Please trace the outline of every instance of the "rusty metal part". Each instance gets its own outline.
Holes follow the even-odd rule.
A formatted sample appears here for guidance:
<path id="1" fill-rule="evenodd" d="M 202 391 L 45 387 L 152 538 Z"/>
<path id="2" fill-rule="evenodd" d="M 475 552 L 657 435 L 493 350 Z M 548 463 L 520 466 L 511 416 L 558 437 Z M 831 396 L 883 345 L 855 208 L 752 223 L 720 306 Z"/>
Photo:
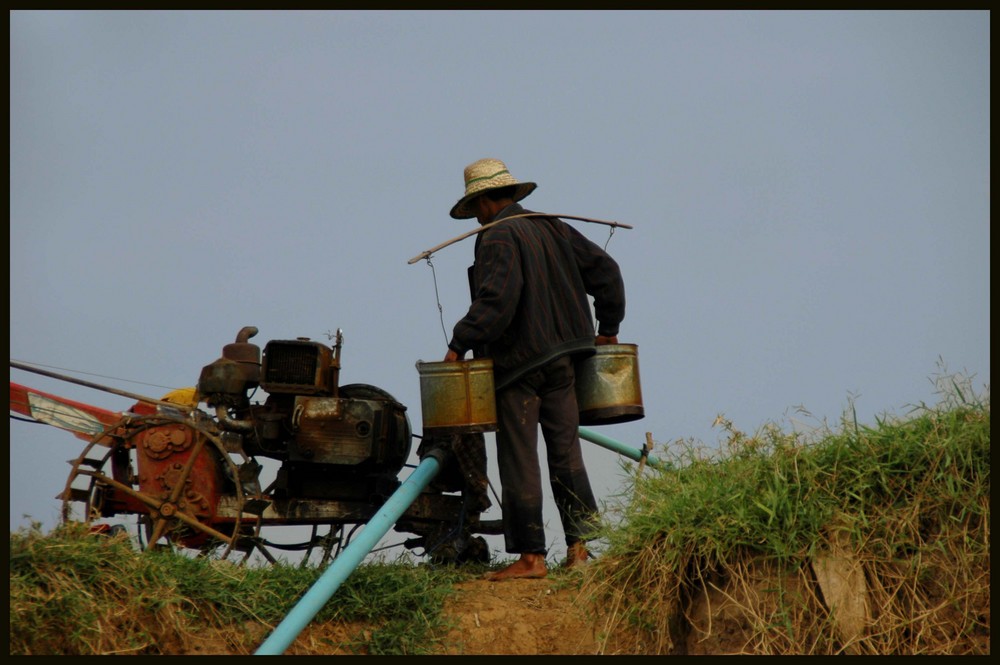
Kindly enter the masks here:
<path id="1" fill-rule="evenodd" d="M 178 425 L 167 425 L 144 432 L 138 437 L 140 442 L 139 447 L 145 454 L 154 459 L 161 460 L 188 449 L 191 445 L 190 428 Z"/>
<path id="2" fill-rule="evenodd" d="M 102 457 L 93 457 L 93 451 L 103 437 L 97 436 L 72 463 L 72 469 L 62 494 L 64 522 L 73 519 L 73 503 L 84 503 L 83 521 L 90 523 L 101 518 L 131 513 L 146 518 L 148 540 L 147 547 L 155 547 L 164 538 L 173 545 L 199 550 L 221 546 L 223 559 L 233 552 L 242 537 L 258 537 L 260 518 L 244 526 L 244 515 L 241 511 L 231 516 L 219 517 L 217 509 L 219 499 L 231 489 L 235 496 L 244 496 L 239 470 L 214 434 L 187 421 L 156 416 L 148 416 L 129 421 L 126 435 L 117 437 L 110 450 Z M 130 451 L 134 451 L 138 474 L 132 470 Z M 89 486 L 81 489 L 73 485 L 80 478 Z"/>

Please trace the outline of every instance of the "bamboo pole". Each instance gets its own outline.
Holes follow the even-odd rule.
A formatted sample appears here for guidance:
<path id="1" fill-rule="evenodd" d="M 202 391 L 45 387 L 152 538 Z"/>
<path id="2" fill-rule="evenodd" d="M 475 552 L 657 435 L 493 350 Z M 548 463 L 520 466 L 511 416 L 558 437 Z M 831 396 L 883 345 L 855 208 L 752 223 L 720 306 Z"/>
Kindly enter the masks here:
<path id="1" fill-rule="evenodd" d="M 533 212 L 511 216 L 490 223 L 460 235 L 423 252 L 409 260 L 407 264 L 413 264 L 420 260 L 430 257 L 435 252 L 454 243 L 481 232 L 499 223 L 513 219 L 533 216 L 554 217 L 577 220 L 592 223 L 602 224 L 614 227 L 619 227 L 627 229 L 633 229 L 634 227 L 623 223 L 576 216 Z"/>

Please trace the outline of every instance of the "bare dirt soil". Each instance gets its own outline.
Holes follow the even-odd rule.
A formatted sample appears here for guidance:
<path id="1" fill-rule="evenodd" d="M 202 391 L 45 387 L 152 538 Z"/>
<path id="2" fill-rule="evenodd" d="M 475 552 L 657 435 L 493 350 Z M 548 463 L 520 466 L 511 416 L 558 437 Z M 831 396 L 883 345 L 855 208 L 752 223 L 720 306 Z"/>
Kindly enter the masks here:
<path id="1" fill-rule="evenodd" d="M 566 655 L 599 653 L 597 636 L 599 628 L 590 615 L 590 609 L 580 597 L 577 585 L 549 578 L 540 580 L 509 580 L 498 582 L 475 580 L 458 585 L 457 592 L 446 604 L 446 614 L 456 623 L 448 639 L 455 644 L 445 654 L 486 655 Z"/>

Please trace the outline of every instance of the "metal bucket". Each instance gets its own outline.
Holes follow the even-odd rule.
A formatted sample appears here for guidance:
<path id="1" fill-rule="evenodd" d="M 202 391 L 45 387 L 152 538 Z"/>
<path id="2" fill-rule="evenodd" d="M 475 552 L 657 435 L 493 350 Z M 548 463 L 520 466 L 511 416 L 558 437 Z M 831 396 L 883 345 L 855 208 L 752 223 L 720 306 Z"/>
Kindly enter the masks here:
<path id="1" fill-rule="evenodd" d="M 493 363 L 491 359 L 475 359 L 450 362 L 428 362 L 418 361 L 416 365 L 420 377 L 423 429 L 425 433 L 444 434 L 488 432 L 497 430 L 497 422 L 493 375 Z"/>
<path id="2" fill-rule="evenodd" d="M 637 346 L 633 344 L 597 345 L 596 354 L 576 363 L 576 391 L 581 425 L 597 425 L 621 423 L 637 420 L 644 417 L 638 362 Z"/>

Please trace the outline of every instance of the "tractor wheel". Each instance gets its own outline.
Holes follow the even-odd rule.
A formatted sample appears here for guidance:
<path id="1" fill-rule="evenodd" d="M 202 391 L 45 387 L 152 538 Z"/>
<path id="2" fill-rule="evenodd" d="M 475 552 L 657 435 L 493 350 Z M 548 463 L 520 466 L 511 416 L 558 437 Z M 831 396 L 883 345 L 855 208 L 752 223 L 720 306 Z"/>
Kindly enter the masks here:
<path id="1" fill-rule="evenodd" d="M 244 496 L 238 467 L 219 439 L 212 433 L 186 419 L 161 415 L 137 416 L 129 414 L 119 422 L 93 438 L 76 459 L 71 461 L 72 468 L 62 495 L 63 521 L 80 521 L 73 512 L 75 504 L 83 503 L 82 521 L 93 526 L 98 520 L 124 514 L 138 515 L 140 528 L 139 547 L 144 550 L 157 548 L 186 549 L 226 558 L 243 544 L 259 536 L 260 519 L 244 521 L 242 513 L 224 523 L 214 523 L 211 518 L 214 508 L 192 483 L 194 467 L 218 468 L 225 479 L 226 491 L 234 491 L 237 497 Z M 185 438 L 189 452 L 182 463 L 173 465 L 157 479 L 160 483 L 154 492 L 151 481 L 136 474 L 141 436 L 156 433 L 158 427 L 175 438 Z M 170 457 L 167 449 L 161 456 Z"/>

